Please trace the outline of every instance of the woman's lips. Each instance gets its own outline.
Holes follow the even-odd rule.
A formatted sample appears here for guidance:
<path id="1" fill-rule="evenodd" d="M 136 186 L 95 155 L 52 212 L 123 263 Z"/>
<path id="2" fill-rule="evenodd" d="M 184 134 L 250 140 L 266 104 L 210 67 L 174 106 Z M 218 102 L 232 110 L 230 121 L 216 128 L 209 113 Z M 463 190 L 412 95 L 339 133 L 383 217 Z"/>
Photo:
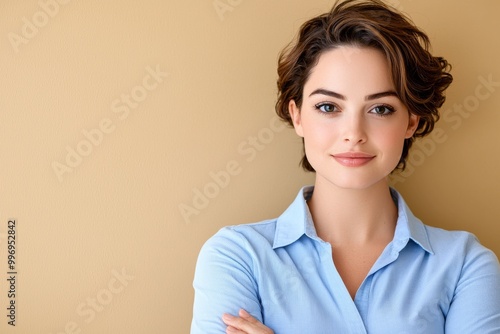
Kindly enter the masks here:
<path id="1" fill-rule="evenodd" d="M 370 162 L 375 156 L 373 155 L 361 152 L 344 152 L 346 153 L 341 153 L 332 155 L 334 159 L 342 165 L 348 167 L 357 167 L 362 166 Z"/>

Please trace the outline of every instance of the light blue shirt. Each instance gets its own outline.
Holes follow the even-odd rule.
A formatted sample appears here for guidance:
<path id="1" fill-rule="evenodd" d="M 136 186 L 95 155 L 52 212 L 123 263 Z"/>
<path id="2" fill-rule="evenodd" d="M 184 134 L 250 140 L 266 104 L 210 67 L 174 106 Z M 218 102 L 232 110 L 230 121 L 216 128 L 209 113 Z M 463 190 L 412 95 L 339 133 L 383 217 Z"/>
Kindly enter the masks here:
<path id="1" fill-rule="evenodd" d="M 225 333 L 226 327 L 221 319 L 223 313 L 237 314 L 241 307 L 279 334 L 365 334 L 421 334 L 479 334 L 500 333 L 500 266 L 494 253 L 482 246 L 471 233 L 445 230 L 425 225 L 412 214 L 400 194 L 391 189 L 392 196 L 398 207 L 398 218 L 394 238 L 387 246 L 375 263 L 352 299 L 333 263 L 331 245 L 317 236 L 306 201 L 312 195 L 313 187 L 307 187 L 302 189 L 293 203 L 279 218 L 258 223 L 223 228 L 204 244 L 199 256 L 194 281 L 195 295 L 191 334 L 208 334 Z"/>

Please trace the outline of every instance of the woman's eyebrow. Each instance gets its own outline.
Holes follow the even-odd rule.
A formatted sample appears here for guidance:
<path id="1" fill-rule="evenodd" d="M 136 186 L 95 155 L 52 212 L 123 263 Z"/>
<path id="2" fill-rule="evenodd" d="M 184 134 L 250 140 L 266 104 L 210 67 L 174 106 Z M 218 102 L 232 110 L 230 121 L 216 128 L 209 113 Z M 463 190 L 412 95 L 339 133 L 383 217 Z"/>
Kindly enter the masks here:
<path id="1" fill-rule="evenodd" d="M 346 100 L 346 97 L 338 93 L 325 89 L 320 88 L 313 91 L 309 96 L 310 97 L 316 94 L 325 95 L 337 98 L 342 100 Z"/>
<path id="2" fill-rule="evenodd" d="M 315 90 L 308 96 L 310 97 L 313 95 L 319 94 L 320 95 L 324 95 L 337 98 L 343 100 L 347 100 L 347 98 L 343 95 L 327 89 L 320 88 Z M 388 96 L 391 96 L 398 97 L 398 94 L 394 91 L 390 90 L 392 91 L 386 91 L 369 95 L 365 97 L 366 101 L 380 98 Z"/>
<path id="3" fill-rule="evenodd" d="M 394 91 L 384 91 L 386 92 L 382 92 L 369 95 L 365 97 L 365 101 L 372 100 L 384 97 L 389 96 L 399 97 L 397 93 Z"/>

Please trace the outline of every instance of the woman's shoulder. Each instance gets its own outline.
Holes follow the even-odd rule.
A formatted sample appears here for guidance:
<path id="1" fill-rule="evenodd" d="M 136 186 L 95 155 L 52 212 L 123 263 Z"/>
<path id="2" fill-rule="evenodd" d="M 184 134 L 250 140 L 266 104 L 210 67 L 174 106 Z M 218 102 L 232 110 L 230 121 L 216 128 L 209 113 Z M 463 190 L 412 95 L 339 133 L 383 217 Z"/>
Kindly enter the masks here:
<path id="1" fill-rule="evenodd" d="M 234 238 L 238 239 L 243 238 L 247 238 L 251 239 L 258 236 L 265 236 L 270 237 L 274 235 L 276 228 L 277 219 L 270 219 L 257 222 L 234 225 L 230 225 L 223 227 L 216 232 L 212 238 Z"/>
<path id="2" fill-rule="evenodd" d="M 450 230 L 439 227 L 424 224 L 429 240 L 433 247 L 441 247 L 439 246 L 447 247 L 452 246 L 456 247 L 477 248 L 485 248 L 481 244 L 479 240 L 476 235 L 470 232 L 462 230 Z"/>
<path id="3" fill-rule="evenodd" d="M 498 259 L 495 253 L 483 245 L 476 236 L 476 235 L 470 232 L 457 230 L 447 230 L 442 228 L 425 225 L 426 230 L 433 253 L 439 257 L 456 258 L 454 259 L 461 258 L 463 261 L 463 267 L 472 265 L 480 267 L 486 264 L 488 264 L 498 269 L 499 265 Z"/>
<path id="4" fill-rule="evenodd" d="M 225 226 L 220 229 L 206 241 L 202 249 L 202 250 L 215 249 L 219 251 L 225 251 L 229 252 L 242 251 L 248 252 L 252 249 L 261 249 L 271 247 L 273 245 L 276 228 L 277 219 L 271 219 L 252 223 Z"/>

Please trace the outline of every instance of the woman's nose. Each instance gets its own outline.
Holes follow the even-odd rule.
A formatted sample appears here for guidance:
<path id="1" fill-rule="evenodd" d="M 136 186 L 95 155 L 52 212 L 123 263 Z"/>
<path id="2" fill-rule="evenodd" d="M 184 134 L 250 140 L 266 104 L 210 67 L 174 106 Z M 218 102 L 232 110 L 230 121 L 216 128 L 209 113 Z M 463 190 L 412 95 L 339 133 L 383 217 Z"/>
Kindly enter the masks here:
<path id="1" fill-rule="evenodd" d="M 351 115 L 348 117 L 346 117 L 346 120 L 343 125 L 344 129 L 343 134 L 343 141 L 353 144 L 364 143 L 367 139 L 367 135 L 366 131 L 363 117 L 360 115 Z"/>

